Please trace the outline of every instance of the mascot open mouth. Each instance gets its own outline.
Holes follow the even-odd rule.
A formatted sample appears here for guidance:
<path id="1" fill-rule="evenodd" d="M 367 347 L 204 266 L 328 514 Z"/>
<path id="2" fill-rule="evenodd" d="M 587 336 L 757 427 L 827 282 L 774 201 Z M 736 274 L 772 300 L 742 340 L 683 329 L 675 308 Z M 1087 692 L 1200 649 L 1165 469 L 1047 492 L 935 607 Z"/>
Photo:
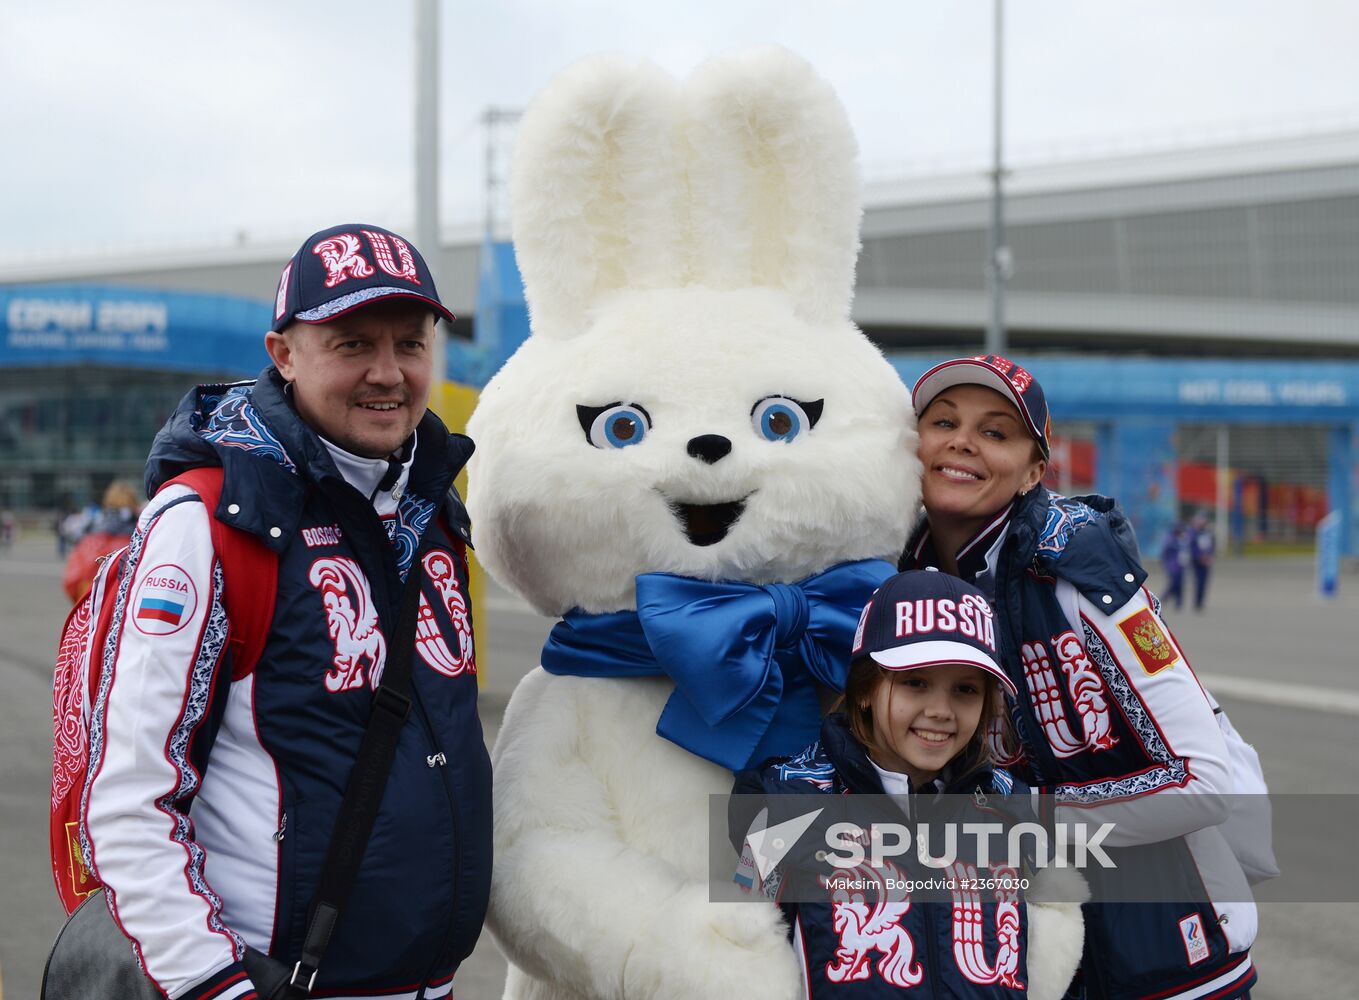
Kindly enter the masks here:
<path id="1" fill-rule="evenodd" d="M 702 547 L 714 544 L 722 540 L 744 511 L 747 498 L 740 500 L 707 505 L 682 503 L 672 500 L 667 502 L 691 544 Z"/>

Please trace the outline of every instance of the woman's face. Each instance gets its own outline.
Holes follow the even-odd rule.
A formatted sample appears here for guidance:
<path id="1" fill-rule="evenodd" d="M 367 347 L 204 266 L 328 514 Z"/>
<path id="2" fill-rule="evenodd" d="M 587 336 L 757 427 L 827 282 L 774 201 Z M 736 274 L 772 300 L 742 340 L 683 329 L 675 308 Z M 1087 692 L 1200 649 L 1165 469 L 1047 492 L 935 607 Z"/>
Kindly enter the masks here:
<path id="1" fill-rule="evenodd" d="M 952 386 L 935 397 L 918 420 L 919 454 L 923 467 L 922 491 L 925 508 L 932 524 L 973 525 L 980 526 L 1004 507 L 1020 492 L 1038 484 L 1047 466 L 1038 456 L 1035 444 L 1013 403 L 996 391 L 978 384 Z"/>

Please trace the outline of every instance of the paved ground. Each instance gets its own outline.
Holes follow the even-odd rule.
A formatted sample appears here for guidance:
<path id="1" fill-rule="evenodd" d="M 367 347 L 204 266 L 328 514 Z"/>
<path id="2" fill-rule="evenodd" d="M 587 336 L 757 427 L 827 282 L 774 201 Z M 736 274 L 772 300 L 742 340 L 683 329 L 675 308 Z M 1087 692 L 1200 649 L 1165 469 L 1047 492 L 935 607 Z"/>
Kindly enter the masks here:
<path id="1" fill-rule="evenodd" d="M 1215 580 L 1205 613 L 1168 611 L 1173 630 L 1238 726 L 1258 748 L 1274 791 L 1359 793 L 1359 769 L 1353 766 L 1359 746 L 1359 667 L 1354 650 L 1354 623 L 1359 622 L 1359 576 L 1346 577 L 1342 597 L 1326 604 L 1313 596 L 1310 566 L 1305 560 L 1224 561 Z M 0 557 L 0 845 L 0 961 L 8 1000 L 36 998 L 47 948 L 63 920 L 50 881 L 47 853 L 46 801 L 50 755 L 50 683 L 56 636 L 68 605 L 59 585 L 59 567 L 48 538 L 28 538 Z M 1276 903 L 1262 906 L 1262 928 L 1254 953 L 1262 978 L 1255 1000 L 1354 996 L 1352 949 L 1359 932 L 1359 904 Z M 493 587 L 488 592 L 489 627 L 481 638 L 484 717 L 488 740 L 493 742 L 506 698 L 523 672 L 534 664 L 549 623 Z M 499 996 L 505 963 L 487 935 L 458 975 L 458 1000 L 479 1000 Z"/>

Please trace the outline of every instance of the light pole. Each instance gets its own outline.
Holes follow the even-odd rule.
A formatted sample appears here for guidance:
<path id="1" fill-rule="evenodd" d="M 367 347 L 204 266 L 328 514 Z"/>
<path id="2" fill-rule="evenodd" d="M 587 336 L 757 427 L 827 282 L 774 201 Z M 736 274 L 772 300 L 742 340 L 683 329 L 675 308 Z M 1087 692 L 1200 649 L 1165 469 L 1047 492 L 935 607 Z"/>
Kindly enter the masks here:
<path id="1" fill-rule="evenodd" d="M 417 0 L 415 26 L 416 68 L 415 139 L 415 238 L 438 286 L 442 274 L 442 251 L 440 236 L 438 157 L 439 137 L 438 96 L 439 22 L 439 0 Z M 446 347 L 443 335 L 436 335 L 433 355 L 436 392 L 440 392 L 446 377 Z"/>
<path id="2" fill-rule="evenodd" d="M 986 354 L 1004 354 L 1007 348 L 1004 308 L 1005 304 L 1005 287 L 1011 271 L 1011 254 L 1005 243 L 1004 221 L 1003 160 L 1003 0 L 994 0 L 994 61 L 993 154 L 991 212 L 989 236 L 989 250 L 986 273 L 990 315 L 986 331 L 985 346 Z"/>

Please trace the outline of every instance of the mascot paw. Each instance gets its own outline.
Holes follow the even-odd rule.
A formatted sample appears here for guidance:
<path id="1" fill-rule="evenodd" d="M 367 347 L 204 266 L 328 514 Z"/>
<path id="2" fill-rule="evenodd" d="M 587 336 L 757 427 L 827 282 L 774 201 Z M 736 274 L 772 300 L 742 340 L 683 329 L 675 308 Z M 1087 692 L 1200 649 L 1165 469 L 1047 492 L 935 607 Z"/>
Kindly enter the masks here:
<path id="1" fill-rule="evenodd" d="M 780 912 L 770 903 L 710 903 L 705 886 L 689 886 L 668 903 L 647 928 L 641 928 L 624 968 L 624 994 L 628 999 L 687 1000 L 725 995 L 760 1000 L 792 1000 L 803 995 L 802 979 Z"/>
<path id="2" fill-rule="evenodd" d="M 1029 938 L 1027 963 L 1029 980 L 1028 991 L 1030 1000 L 1059 1000 L 1063 995 L 1080 962 L 1084 938 L 1084 927 L 1081 903 L 1090 896 L 1084 877 L 1074 870 L 1047 868 L 1036 873 L 1026 899 L 1028 906 Z"/>

